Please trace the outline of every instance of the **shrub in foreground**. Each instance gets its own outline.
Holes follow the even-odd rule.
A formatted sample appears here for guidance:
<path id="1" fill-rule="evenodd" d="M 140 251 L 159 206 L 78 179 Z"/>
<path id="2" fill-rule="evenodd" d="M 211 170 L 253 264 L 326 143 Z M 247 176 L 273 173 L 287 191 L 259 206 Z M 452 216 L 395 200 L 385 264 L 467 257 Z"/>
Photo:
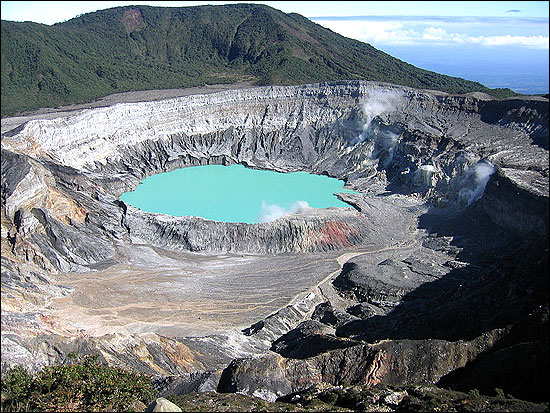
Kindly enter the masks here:
<path id="1" fill-rule="evenodd" d="M 139 401 L 147 405 L 153 400 L 156 394 L 149 377 L 143 374 L 132 372 L 116 367 L 112 367 L 98 361 L 96 356 L 88 356 L 75 364 L 45 367 L 42 371 L 32 374 L 20 366 L 7 370 L 1 380 L 1 410 L 17 412 L 26 411 L 128 411 L 130 406 Z"/>

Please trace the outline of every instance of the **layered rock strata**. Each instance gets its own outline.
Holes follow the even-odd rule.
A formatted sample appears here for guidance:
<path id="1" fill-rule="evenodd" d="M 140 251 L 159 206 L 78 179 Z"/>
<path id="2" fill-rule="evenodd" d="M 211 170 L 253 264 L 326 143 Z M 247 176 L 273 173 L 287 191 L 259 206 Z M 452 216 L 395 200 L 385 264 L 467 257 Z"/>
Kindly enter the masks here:
<path id="1" fill-rule="evenodd" d="M 164 377 L 160 382 L 176 391 L 211 390 L 248 392 L 270 400 L 318 383 L 445 383 L 458 386 L 469 383 L 462 371 L 473 371 L 484 386 L 483 365 L 499 365 L 504 355 L 519 366 L 527 350 L 517 346 L 522 336 L 516 328 L 530 316 L 542 331 L 547 331 L 547 278 L 542 274 L 548 261 L 548 99 L 540 98 L 495 100 L 480 94 L 458 96 L 375 83 L 354 81 L 300 86 L 253 88 L 79 111 L 60 118 L 31 120 L 2 134 L 2 296 L 10 305 L 2 310 L 3 365 L 32 364 L 33 368 L 63 360 L 70 351 L 100 353 L 105 360 Z M 91 325 L 60 319 L 59 303 L 76 294 L 89 301 L 84 294 L 61 284 L 59 274 L 104 272 L 113 277 L 136 268 L 158 276 L 182 274 L 183 263 L 202 262 L 201 255 L 246 254 L 251 263 L 247 271 L 282 280 L 277 264 L 261 269 L 261 254 L 273 254 L 273 261 L 285 262 L 288 253 L 301 258 L 295 277 L 312 277 L 310 288 L 304 288 L 285 304 L 279 303 L 270 316 L 230 331 L 212 327 L 212 335 L 188 338 L 176 322 L 162 332 L 152 328 L 160 321 L 146 321 L 139 332 L 123 333 L 135 324 L 116 302 L 113 323 L 128 329 L 106 335 L 91 334 Z M 341 178 L 359 194 L 338 194 L 351 207 L 305 211 L 264 224 L 236 224 L 147 213 L 117 200 L 121 193 L 135 188 L 144 177 L 186 166 L 235 163 L 283 172 L 301 170 Z M 536 335 L 533 329 L 523 335 L 531 348 L 541 349 L 548 335 Z M 527 397 L 536 398 L 538 393 L 512 380 L 503 384 Z M 336 261 L 325 269 L 318 253 Z M 541 352 L 542 366 L 532 366 L 542 372 L 548 352 Z M 145 256 L 130 252 L 139 248 L 151 251 Z M 163 302 L 148 308 L 161 313 Z M 278 292 L 267 289 L 265 301 Z M 311 276 L 311 269 L 324 273 L 317 278 Z"/>

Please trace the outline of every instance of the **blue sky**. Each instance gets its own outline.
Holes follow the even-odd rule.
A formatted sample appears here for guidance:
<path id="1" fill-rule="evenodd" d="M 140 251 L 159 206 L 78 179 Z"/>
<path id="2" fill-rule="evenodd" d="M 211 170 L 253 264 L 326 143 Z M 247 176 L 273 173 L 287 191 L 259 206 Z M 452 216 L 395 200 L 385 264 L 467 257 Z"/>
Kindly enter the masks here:
<path id="1" fill-rule="evenodd" d="M 79 14 L 117 6 L 143 4 L 171 7 L 178 7 L 208 4 L 257 3 L 265 4 L 285 12 L 295 12 L 308 17 L 333 16 L 393 16 L 397 15 L 406 16 L 474 16 L 505 17 L 515 16 L 520 17 L 548 17 L 548 2 L 542 1 L 387 1 L 247 1 L 136 1 L 1 1 L 2 19 L 22 21 L 28 20 L 47 24 L 51 24 L 69 19 Z"/>
<path id="2" fill-rule="evenodd" d="M 285 12 L 296 12 L 344 36 L 366 42 L 392 55 L 422 68 L 478 81 L 490 87 L 509 87 L 521 93 L 548 93 L 549 5 L 547 1 L 312 1 L 253 1 L 265 4 Z M 171 7 L 177 7 L 210 4 L 246 3 L 238 1 L 136 1 L 1 1 L 1 13 L 4 20 L 29 21 L 50 24 L 67 20 L 79 14 L 122 5 L 144 4 Z"/>

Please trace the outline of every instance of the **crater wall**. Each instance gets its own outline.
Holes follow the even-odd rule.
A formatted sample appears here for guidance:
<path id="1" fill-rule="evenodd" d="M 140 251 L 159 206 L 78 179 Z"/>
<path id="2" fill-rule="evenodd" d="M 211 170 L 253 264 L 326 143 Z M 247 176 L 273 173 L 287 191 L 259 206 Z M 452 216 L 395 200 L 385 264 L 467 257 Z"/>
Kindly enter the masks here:
<path id="1" fill-rule="evenodd" d="M 317 217 L 304 226 L 296 221 L 252 227 L 215 224 L 188 218 L 170 220 L 127 208 L 115 200 L 121 193 L 135 188 L 141 179 L 149 175 L 192 165 L 241 163 L 250 167 L 284 171 L 303 170 L 346 180 L 350 187 L 361 190 L 377 183 L 391 191 L 423 197 L 439 203 L 467 203 L 459 194 L 464 193 L 465 175 L 480 160 L 486 160 L 499 170 L 501 179 L 548 199 L 548 151 L 544 148 L 548 125 L 547 101 L 510 99 L 500 105 L 482 95 L 457 96 L 369 82 L 338 82 L 326 84 L 234 90 L 205 95 L 194 95 L 164 101 L 125 104 L 85 111 L 71 116 L 47 120 L 33 120 L 3 135 L 2 145 L 7 157 L 22 156 L 20 166 L 9 160 L 5 163 L 6 179 L 3 232 L 28 236 L 32 232 L 50 234 L 34 242 L 54 267 L 68 269 L 61 261 L 73 262 L 71 269 L 112 256 L 107 238 L 117 238 L 124 227 L 135 236 L 164 246 L 194 250 L 291 251 L 334 248 L 360 243 L 366 236 L 365 226 L 357 222 L 344 229 L 343 217 L 333 239 L 325 221 Z M 102 253 L 92 253 L 90 257 L 72 256 L 54 243 L 56 225 L 45 224 L 54 218 L 65 232 L 80 224 L 79 233 L 102 231 Z M 494 220 L 505 226 L 515 225 L 504 210 L 509 207 L 504 200 Z M 53 199 L 67 205 L 64 212 L 48 209 Z M 198 241 L 204 233 L 217 233 L 209 242 Z M 244 235 L 252 241 L 246 245 L 236 240 Z M 102 210 L 102 223 L 97 222 L 97 210 Z M 219 235 L 228 242 L 213 242 Z M 38 195 L 44 201 L 36 204 Z M 360 215 L 351 219 L 361 221 Z"/>
<path id="2" fill-rule="evenodd" d="M 247 386 L 249 364 L 255 372 L 256 361 L 235 361 L 221 374 L 232 358 L 265 354 L 272 341 L 282 336 L 281 356 L 267 356 L 286 384 L 258 385 L 256 390 L 270 395 L 295 391 L 322 380 L 337 384 L 347 376 L 357 383 L 374 382 L 373 370 L 380 369 L 391 382 L 433 382 L 470 363 L 500 343 L 526 313 L 548 301 L 540 291 L 547 283 L 536 268 L 523 278 L 519 267 L 530 258 L 524 255 L 518 265 L 507 243 L 521 244 L 516 251 L 530 251 L 523 244 L 545 246 L 548 240 L 548 100 L 543 98 L 517 98 L 500 101 L 481 94 L 455 95 L 370 82 L 351 81 L 297 86 L 255 88 L 184 97 L 155 102 L 128 103 L 77 112 L 64 117 L 30 121 L 2 135 L 2 293 L 10 307 L 2 312 L 3 329 L 2 346 L 10 355 L 8 364 L 20 364 L 32 358 L 35 368 L 61 360 L 68 351 L 97 352 L 110 362 L 164 375 L 204 373 L 212 385 Z M 286 254 L 301 254 L 314 268 L 322 262 L 318 254 L 332 254 L 344 271 L 355 269 L 339 292 L 327 282 L 341 273 L 327 270 L 327 280 L 308 289 L 305 301 L 293 302 L 242 332 L 194 339 L 167 337 L 153 333 L 88 338 L 48 316 L 49 303 L 72 293 L 57 281 L 56 273 L 93 273 L 119 265 L 144 265 L 148 270 L 183 259 L 181 253 L 216 254 L 257 254 L 271 254 L 282 262 Z M 263 224 L 221 223 L 194 217 L 173 217 L 143 212 L 118 200 L 121 193 L 135 188 L 146 176 L 187 166 L 234 163 L 282 172 L 300 170 L 340 178 L 359 194 L 339 194 L 351 207 L 307 210 Z M 399 349 L 403 346 L 429 355 L 415 374 L 408 374 Z M 411 323 L 409 308 L 421 308 L 434 320 L 435 331 Z M 302 321 L 317 317 L 324 326 L 314 333 L 305 328 L 294 330 Z M 477 303 L 460 319 L 458 308 L 469 299 Z M 543 263 L 549 252 L 538 249 L 533 256 Z M 276 274 L 276 268 L 252 268 L 252 272 Z M 485 305 L 493 287 L 499 294 L 489 307 Z M 362 363 L 337 364 L 351 354 Z M 443 357 L 441 351 L 457 352 L 456 361 Z M 479 349 L 471 352 L 461 340 L 467 339 Z M 445 307 L 445 312 L 430 311 L 429 305 Z M 472 328 L 449 322 L 458 318 Z M 138 258 L 138 247 L 151 255 Z M 389 342 L 375 345 L 367 341 L 376 339 Z M 503 264 L 494 260 L 504 250 Z M 474 286 L 471 297 L 463 286 Z M 503 315 L 494 309 L 509 308 Z M 476 321 L 471 313 L 482 314 Z"/>

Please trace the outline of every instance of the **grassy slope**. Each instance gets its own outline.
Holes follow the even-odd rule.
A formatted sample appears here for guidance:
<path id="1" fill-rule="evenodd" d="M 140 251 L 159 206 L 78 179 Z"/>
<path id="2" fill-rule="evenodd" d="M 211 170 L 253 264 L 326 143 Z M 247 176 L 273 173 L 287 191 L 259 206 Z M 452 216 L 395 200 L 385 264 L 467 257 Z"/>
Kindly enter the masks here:
<path id="1" fill-rule="evenodd" d="M 481 84 L 420 69 L 390 56 L 365 43 L 343 37 L 296 14 L 286 14 L 262 5 L 234 4 L 236 5 L 171 8 L 143 6 L 114 8 L 87 14 L 53 26 L 39 24 L 2 21 L 1 54 L 2 117 L 26 110 L 92 100 L 111 93 L 134 90 L 189 87 L 209 83 L 230 83 L 247 80 L 260 84 L 296 84 L 335 80 L 358 79 L 382 81 L 414 87 L 440 90 L 455 93 L 482 91 L 498 96 L 511 96 L 511 90 L 490 90 Z M 139 9 L 142 15 L 124 22 L 130 9 Z"/>

